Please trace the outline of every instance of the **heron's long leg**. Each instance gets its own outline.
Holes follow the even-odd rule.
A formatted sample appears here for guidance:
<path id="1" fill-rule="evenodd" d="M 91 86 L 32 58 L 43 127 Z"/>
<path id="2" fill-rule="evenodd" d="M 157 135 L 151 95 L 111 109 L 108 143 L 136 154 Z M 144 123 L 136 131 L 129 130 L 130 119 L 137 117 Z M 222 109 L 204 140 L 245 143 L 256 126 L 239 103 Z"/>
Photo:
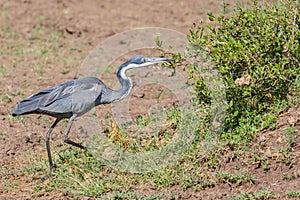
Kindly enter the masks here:
<path id="1" fill-rule="evenodd" d="M 85 147 L 79 144 L 68 139 L 68 135 L 71 127 L 72 125 L 73 120 L 75 119 L 77 115 L 72 115 L 70 119 L 69 120 L 64 136 L 64 142 L 79 148 L 84 149 L 85 149 Z"/>
<path id="2" fill-rule="evenodd" d="M 50 139 L 50 135 L 54 128 L 61 119 L 57 118 L 54 123 L 53 123 L 48 131 L 47 131 L 45 140 L 46 144 L 46 146 L 48 157 L 49 165 L 50 169 L 50 173 L 49 176 L 51 176 L 53 174 L 54 170 L 52 158 L 50 149 L 50 145 L 49 141 Z"/>

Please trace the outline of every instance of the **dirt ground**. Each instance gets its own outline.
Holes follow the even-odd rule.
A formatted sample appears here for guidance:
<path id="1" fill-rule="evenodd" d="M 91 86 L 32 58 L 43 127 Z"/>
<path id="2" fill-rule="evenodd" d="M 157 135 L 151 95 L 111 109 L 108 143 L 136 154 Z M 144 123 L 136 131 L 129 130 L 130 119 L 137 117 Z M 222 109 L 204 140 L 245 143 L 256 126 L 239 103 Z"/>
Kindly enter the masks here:
<path id="1" fill-rule="evenodd" d="M 35 115 L 26 117 L 25 121 L 13 119 L 10 115 L 11 111 L 19 100 L 39 90 L 73 78 L 76 76 L 78 66 L 93 48 L 107 38 L 117 33 L 139 27 L 153 26 L 172 29 L 187 34 L 192 23 L 201 20 L 207 22 L 206 12 L 210 10 L 218 13 L 222 8 L 222 1 L 206 0 L 170 0 L 160 1 L 156 0 L 136 1 L 131 0 L 123 1 L 117 0 L 105 1 L 85 0 L 81 1 L 77 0 L 65 1 L 58 0 L 48 1 L 43 0 L 39 1 L 28 0 L 12 1 L 2 0 L 0 4 L 0 17 L 2 28 L 8 31 L 1 31 L 0 64 L 0 91 L 1 96 L 0 103 L 0 162 L 2 171 L 1 178 L 0 199 L 31 199 L 32 185 L 32 177 L 13 176 L 15 167 L 28 162 L 24 156 L 28 152 L 46 154 L 43 133 L 45 133 L 52 119 Z M 245 163 L 242 158 L 235 159 L 234 152 L 228 151 L 228 155 L 224 155 L 224 163 L 219 170 L 238 171 L 235 167 L 238 164 L 256 179 L 255 184 L 232 185 L 227 183 L 221 183 L 212 188 L 207 188 L 198 192 L 190 190 L 183 191 L 176 186 L 158 191 L 149 187 L 139 188 L 136 192 L 146 195 L 154 194 L 158 192 L 171 192 L 177 194 L 179 199 L 225 199 L 241 192 L 256 192 L 267 188 L 284 198 L 288 198 L 285 192 L 289 190 L 300 190 L 300 172 L 299 147 L 300 141 L 298 137 L 292 150 L 292 154 L 295 162 L 291 165 L 275 164 L 278 157 L 270 158 L 270 163 L 278 167 L 265 170 L 256 166 L 259 162 Z M 278 146 L 285 144 L 282 140 L 285 129 L 291 125 L 295 125 L 298 136 L 299 130 L 300 109 L 296 107 L 286 110 L 282 115 L 275 130 L 267 130 L 258 134 L 249 148 L 257 149 L 258 154 L 262 153 L 256 145 L 262 142 L 268 147 L 270 155 L 274 155 Z M 48 32 L 63 31 L 64 42 L 57 46 L 56 58 L 48 62 L 46 57 L 32 56 L 34 55 L 24 56 L 24 50 L 16 48 L 26 45 L 34 45 L 40 41 L 34 38 L 35 32 L 44 31 L 45 38 L 48 38 Z M 61 142 L 61 133 L 64 129 L 64 125 L 59 125 L 53 136 L 54 142 Z M 15 188 L 7 191 L 7 185 L 15 183 Z M 45 46 L 45 51 L 53 49 L 50 39 L 49 46 Z M 288 181 L 282 178 L 283 173 L 292 178 Z M 14 30 L 19 33 L 14 36 L 6 36 Z M 231 5 L 235 5 L 235 0 L 226 1 Z M 56 199 L 52 194 L 44 199 Z M 9 53 L 12 48 L 18 53 Z M 40 69 L 38 64 L 43 64 L 44 68 Z M 2 44 L 7 44 L 4 50 Z M 43 58 L 42 62 L 36 61 Z M 8 177 L 9 182 L 4 182 Z M 43 30 L 37 28 L 41 26 Z M 154 90 L 150 86 L 149 90 Z"/>

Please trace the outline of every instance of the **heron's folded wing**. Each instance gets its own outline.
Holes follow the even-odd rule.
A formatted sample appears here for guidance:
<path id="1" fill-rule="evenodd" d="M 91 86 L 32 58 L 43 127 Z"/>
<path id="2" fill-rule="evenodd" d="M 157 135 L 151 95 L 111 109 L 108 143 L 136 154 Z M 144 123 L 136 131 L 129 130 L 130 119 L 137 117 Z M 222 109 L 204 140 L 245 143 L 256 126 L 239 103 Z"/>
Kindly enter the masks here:
<path id="1" fill-rule="evenodd" d="M 57 86 L 47 95 L 43 98 L 42 102 L 40 102 L 42 107 L 47 107 L 54 103 L 64 99 L 67 101 L 71 101 L 73 96 L 78 98 L 78 96 L 82 93 L 86 93 L 83 91 L 90 91 L 96 93 L 95 89 L 99 90 L 99 85 L 95 83 L 91 82 L 92 83 L 82 82 L 76 82 L 76 80 L 74 80 L 62 84 Z M 65 102 L 68 103 L 72 103 L 70 102 Z"/>

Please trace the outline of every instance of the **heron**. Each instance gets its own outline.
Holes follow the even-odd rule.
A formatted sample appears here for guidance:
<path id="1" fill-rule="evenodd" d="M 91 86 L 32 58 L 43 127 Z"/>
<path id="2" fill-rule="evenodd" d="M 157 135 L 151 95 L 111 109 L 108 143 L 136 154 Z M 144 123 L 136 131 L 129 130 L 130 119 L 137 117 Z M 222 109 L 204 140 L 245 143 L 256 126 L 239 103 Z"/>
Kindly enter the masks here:
<path id="1" fill-rule="evenodd" d="M 102 81 L 95 77 L 88 77 L 80 78 L 68 81 L 40 91 L 19 102 L 12 111 L 12 116 L 15 116 L 31 114 L 44 114 L 56 118 L 52 125 L 46 133 L 45 140 L 49 165 L 50 171 L 49 177 L 55 173 L 50 147 L 50 134 L 58 123 L 63 119 L 69 119 L 64 135 L 63 141 L 68 144 L 72 145 L 81 149 L 86 149 L 84 146 L 69 139 L 68 136 L 74 119 L 86 113 L 94 107 L 101 104 L 107 104 L 119 101 L 128 96 L 133 86 L 132 80 L 125 74 L 126 70 L 143 67 L 165 62 L 172 60 L 168 58 L 151 58 L 144 56 L 135 56 L 120 66 L 117 72 L 117 77 L 121 85 L 121 89 L 117 90 L 114 90 L 105 85 Z"/>

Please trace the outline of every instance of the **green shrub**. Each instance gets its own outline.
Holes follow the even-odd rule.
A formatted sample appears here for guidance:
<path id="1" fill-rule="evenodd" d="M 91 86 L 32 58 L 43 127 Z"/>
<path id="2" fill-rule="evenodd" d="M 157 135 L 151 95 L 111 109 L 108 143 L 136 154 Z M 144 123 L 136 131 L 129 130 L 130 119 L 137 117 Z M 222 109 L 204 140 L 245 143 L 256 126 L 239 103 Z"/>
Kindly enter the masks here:
<path id="1" fill-rule="evenodd" d="M 287 104 L 288 96 L 299 94 L 300 60 L 300 22 L 299 1 L 287 0 L 270 5 L 266 4 L 260 6 L 255 0 L 250 8 L 237 7 L 230 17 L 221 16 L 217 18 L 212 12 L 208 13 L 211 23 L 208 25 L 194 25 L 190 30 L 188 37 L 190 43 L 189 52 L 193 57 L 204 49 L 208 54 L 217 67 L 220 75 L 226 87 L 226 93 L 227 109 L 225 131 L 229 137 L 240 137 L 250 139 L 249 134 L 254 132 L 258 129 L 269 127 L 276 121 L 276 115 L 282 106 Z M 195 67 L 188 66 L 189 72 L 195 86 L 195 93 L 197 98 L 203 102 L 207 102 L 210 97 L 211 91 L 204 88 L 203 78 L 196 75 Z M 194 48 L 198 46 L 202 48 Z"/>

